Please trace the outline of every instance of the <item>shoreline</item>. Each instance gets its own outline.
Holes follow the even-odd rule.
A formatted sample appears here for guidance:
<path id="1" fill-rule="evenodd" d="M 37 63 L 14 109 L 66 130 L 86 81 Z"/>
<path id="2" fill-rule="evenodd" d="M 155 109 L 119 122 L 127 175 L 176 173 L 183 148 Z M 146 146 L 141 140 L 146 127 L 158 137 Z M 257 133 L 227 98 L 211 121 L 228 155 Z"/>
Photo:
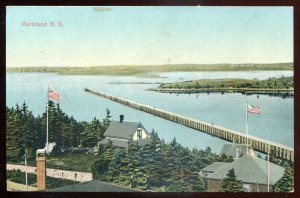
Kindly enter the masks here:
<path id="1" fill-rule="evenodd" d="M 147 91 L 153 91 L 161 93 L 178 94 L 201 94 L 205 93 L 207 94 L 214 93 L 218 93 L 222 94 L 227 93 L 239 93 L 245 95 L 265 95 L 286 98 L 290 98 L 294 97 L 294 89 L 240 89 L 236 88 L 220 89 L 215 88 L 195 89 L 169 89 L 149 88 L 151 89 L 147 89 Z"/>
<path id="2" fill-rule="evenodd" d="M 69 66 L 71 67 L 63 66 L 61 67 L 57 66 L 49 67 L 49 66 L 15 67 L 6 67 L 6 73 L 15 72 L 21 73 L 24 72 L 34 72 L 38 73 L 43 72 L 55 72 L 61 75 L 118 75 L 127 76 L 152 75 L 157 73 L 172 72 L 195 72 L 232 71 L 276 71 L 274 70 L 283 71 L 293 71 L 294 67 L 293 63 L 270 63 L 266 64 L 174 64 L 152 65 L 125 65 L 103 66 L 93 66 L 81 67 Z"/>

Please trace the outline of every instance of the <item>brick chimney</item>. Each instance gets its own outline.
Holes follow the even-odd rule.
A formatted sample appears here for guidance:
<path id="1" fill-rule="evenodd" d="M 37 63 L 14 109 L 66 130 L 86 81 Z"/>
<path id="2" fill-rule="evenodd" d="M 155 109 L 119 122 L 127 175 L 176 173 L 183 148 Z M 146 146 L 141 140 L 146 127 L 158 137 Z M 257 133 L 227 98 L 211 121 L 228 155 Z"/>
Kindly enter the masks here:
<path id="1" fill-rule="evenodd" d="M 124 119 L 124 115 L 120 115 L 120 123 L 122 123 Z"/>
<path id="2" fill-rule="evenodd" d="M 38 190 L 45 190 L 46 188 L 46 164 L 45 153 L 41 153 L 37 152 L 36 157 L 37 174 L 37 186 Z"/>

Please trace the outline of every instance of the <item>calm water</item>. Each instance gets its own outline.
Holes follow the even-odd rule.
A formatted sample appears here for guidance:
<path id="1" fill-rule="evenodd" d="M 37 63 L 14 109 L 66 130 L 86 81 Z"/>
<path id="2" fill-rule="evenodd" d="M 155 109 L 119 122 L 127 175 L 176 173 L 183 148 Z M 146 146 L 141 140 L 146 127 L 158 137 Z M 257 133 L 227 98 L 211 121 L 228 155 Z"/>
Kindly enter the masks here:
<path id="1" fill-rule="evenodd" d="M 158 86 L 157 84 L 112 84 L 112 82 L 123 82 L 127 83 L 142 82 L 160 82 L 164 83 L 169 82 L 176 82 L 196 79 L 229 78 L 251 78 L 266 79 L 270 77 L 293 76 L 293 71 L 257 71 L 255 72 L 177 72 L 159 74 L 160 78 L 119 77 L 97 76 L 67 76 L 45 73 L 8 73 L 6 78 L 7 80 L 7 87 L 6 102 L 9 107 L 13 106 L 17 103 L 21 104 L 24 100 L 35 115 L 41 115 L 46 106 L 47 94 L 47 85 L 60 92 L 61 98 L 60 104 L 63 111 L 79 120 L 91 121 L 94 116 L 100 119 L 105 118 L 105 109 L 110 108 L 113 120 L 118 120 L 120 114 L 124 114 L 127 121 L 140 121 L 149 132 L 153 129 L 158 132 L 159 136 L 169 143 L 175 136 L 177 141 L 186 147 L 193 148 L 193 147 L 202 148 L 209 146 L 216 152 L 220 152 L 220 150 L 225 141 L 218 139 L 197 131 L 146 113 L 138 111 L 102 98 L 89 94 L 83 91 L 84 88 L 88 88 L 103 92 L 160 108 L 183 115 L 209 122 L 245 133 L 245 99 L 248 103 L 260 106 L 262 110 L 262 115 L 249 115 L 249 134 L 267 139 L 290 146 L 294 146 L 294 98 L 283 99 L 279 97 L 273 97 L 261 95 L 258 98 L 256 95 L 248 96 L 236 93 L 234 94 L 183 94 L 179 95 L 175 94 L 168 94 L 146 91 L 146 89 Z"/>

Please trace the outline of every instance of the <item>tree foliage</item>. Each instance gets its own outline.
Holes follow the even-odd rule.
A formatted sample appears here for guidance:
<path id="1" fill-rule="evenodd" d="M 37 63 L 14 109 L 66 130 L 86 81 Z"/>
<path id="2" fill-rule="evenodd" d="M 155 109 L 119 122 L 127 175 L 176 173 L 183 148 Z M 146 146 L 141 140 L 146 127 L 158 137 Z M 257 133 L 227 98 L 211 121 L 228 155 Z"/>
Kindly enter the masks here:
<path id="1" fill-rule="evenodd" d="M 6 154 L 8 162 L 18 162 L 22 161 L 22 156 L 24 156 L 25 152 L 34 160 L 35 151 L 40 148 L 44 148 L 46 143 L 47 114 L 47 110 L 40 116 L 34 117 L 31 111 L 28 110 L 28 107 L 25 102 L 20 107 L 17 103 L 15 107 L 6 107 Z M 111 115 L 109 110 L 106 108 L 106 117 L 104 118 L 102 124 L 96 117 L 90 122 L 78 122 L 76 119 L 65 114 L 60 107 L 59 103 L 54 103 L 53 101 L 49 101 L 48 106 L 48 126 L 49 142 L 56 142 L 57 148 L 58 150 L 81 146 L 86 147 L 92 147 L 97 146 L 98 142 L 104 139 L 104 133 L 110 122 Z"/>
<path id="2" fill-rule="evenodd" d="M 210 147 L 205 150 L 206 151 L 196 149 L 190 150 L 181 146 L 174 137 L 173 141 L 167 144 L 159 138 L 156 132 L 152 131 L 150 135 L 150 142 L 143 147 L 141 147 L 132 141 L 128 141 L 128 145 L 127 148 L 115 148 L 110 144 L 106 145 L 102 152 L 98 155 L 100 156 L 93 166 L 93 174 L 94 178 L 99 178 L 105 181 L 116 183 L 125 186 L 132 187 L 143 190 L 160 191 L 183 192 L 189 191 L 200 192 L 206 190 L 206 181 L 198 174 L 200 169 L 220 159 L 216 154 L 211 153 Z M 209 159 L 204 159 L 205 157 Z"/>
<path id="3" fill-rule="evenodd" d="M 241 180 L 237 180 L 234 169 L 232 169 L 234 168 L 230 169 L 226 175 L 226 176 L 223 180 L 222 187 L 221 191 L 226 192 L 242 192 L 244 191 Z"/>
<path id="4" fill-rule="evenodd" d="M 274 189 L 275 192 L 289 192 L 293 190 L 294 190 L 294 170 L 293 166 L 286 166 L 285 169 L 283 177 L 275 184 Z"/>

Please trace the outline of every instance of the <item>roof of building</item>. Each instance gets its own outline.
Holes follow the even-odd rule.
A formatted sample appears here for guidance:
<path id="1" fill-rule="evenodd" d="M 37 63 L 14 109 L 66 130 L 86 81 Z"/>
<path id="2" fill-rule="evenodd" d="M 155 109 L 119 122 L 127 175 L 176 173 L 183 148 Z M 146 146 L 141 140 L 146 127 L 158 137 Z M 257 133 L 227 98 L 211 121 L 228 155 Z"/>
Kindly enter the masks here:
<path id="1" fill-rule="evenodd" d="M 229 170 L 233 168 L 237 177 L 238 180 L 240 180 L 244 183 L 264 184 L 268 184 L 268 178 L 267 180 L 268 171 L 267 166 L 268 168 L 267 162 L 266 160 L 259 158 L 255 156 L 247 155 L 244 156 L 230 163 L 225 164 L 218 169 L 206 178 L 209 179 L 216 179 L 220 180 L 225 178 L 228 173 Z M 273 185 L 283 176 L 284 172 L 284 168 L 273 163 L 269 162 L 269 175 L 270 175 L 269 179 L 270 185 Z"/>
<path id="2" fill-rule="evenodd" d="M 117 121 L 111 121 L 110 125 L 109 126 L 106 131 L 105 130 L 104 136 L 108 137 L 124 139 L 131 139 L 135 131 L 139 128 L 143 128 L 146 133 L 148 133 L 141 123 L 133 122 L 121 121 L 123 122 Z"/>
<path id="3" fill-rule="evenodd" d="M 111 138 L 107 137 L 101 141 L 100 140 L 100 144 L 105 145 L 107 144 L 110 139 L 112 141 L 112 145 L 116 147 L 127 147 L 128 145 L 128 141 L 127 139 Z M 143 138 L 145 139 L 141 139 L 133 141 L 133 142 L 137 142 L 139 146 L 144 146 L 150 142 L 152 140 L 149 138 Z"/>
<path id="4" fill-rule="evenodd" d="M 202 171 L 209 172 L 214 172 L 221 167 L 226 164 L 229 164 L 226 162 L 215 162 L 206 167 L 202 169 Z"/>
<path id="5" fill-rule="evenodd" d="M 220 155 L 224 154 L 228 156 L 233 156 L 231 157 L 235 158 L 237 154 L 237 149 L 239 149 L 242 155 L 246 155 L 247 153 L 247 149 L 246 145 L 238 144 L 224 144 L 223 148 L 222 149 Z"/>
<path id="6" fill-rule="evenodd" d="M 97 180 L 93 180 L 91 181 L 85 182 L 67 186 L 57 188 L 53 189 L 46 190 L 46 191 L 59 192 L 138 192 L 139 190 L 134 189 L 121 186 L 114 184 L 104 182 Z"/>

